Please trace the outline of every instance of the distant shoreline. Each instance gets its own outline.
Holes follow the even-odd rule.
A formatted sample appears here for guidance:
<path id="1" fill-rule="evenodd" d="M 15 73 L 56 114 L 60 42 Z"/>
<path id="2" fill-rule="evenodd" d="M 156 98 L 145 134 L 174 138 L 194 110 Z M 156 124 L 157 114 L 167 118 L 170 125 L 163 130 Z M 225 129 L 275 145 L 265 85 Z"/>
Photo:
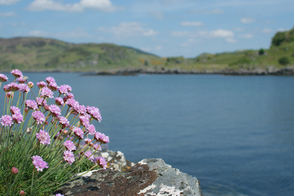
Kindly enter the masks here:
<path id="1" fill-rule="evenodd" d="M 233 70 L 203 70 L 201 71 L 197 70 L 193 70 L 171 69 L 156 70 L 152 69 L 144 69 L 130 68 L 118 70 L 99 71 L 93 72 L 72 71 L 60 70 L 21 70 L 22 72 L 29 73 L 81 73 L 81 76 L 135 76 L 139 74 L 150 74 L 155 75 L 160 74 L 175 75 L 179 74 L 188 75 L 204 75 L 209 74 L 222 75 L 245 76 L 253 76 L 257 75 L 262 76 L 262 75 L 289 76 L 294 76 L 294 66 L 284 68 L 268 70 L 259 68 L 260 69 L 249 70 L 245 69 Z M 0 71 L 2 73 L 9 73 L 10 71 Z"/>

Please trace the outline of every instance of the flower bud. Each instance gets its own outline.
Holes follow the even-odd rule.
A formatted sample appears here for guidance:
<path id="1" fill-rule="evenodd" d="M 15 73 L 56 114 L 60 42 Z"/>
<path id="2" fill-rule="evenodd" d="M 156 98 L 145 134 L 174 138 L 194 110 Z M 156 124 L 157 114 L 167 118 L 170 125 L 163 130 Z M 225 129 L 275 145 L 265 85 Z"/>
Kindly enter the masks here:
<path id="1" fill-rule="evenodd" d="M 28 86 L 31 88 L 35 87 L 34 86 L 33 82 L 28 82 Z"/>
<path id="2" fill-rule="evenodd" d="M 16 167 L 12 167 L 11 172 L 13 174 L 17 174 L 18 173 L 18 169 Z"/>
<path id="3" fill-rule="evenodd" d="M 21 195 L 25 195 L 26 194 L 22 189 L 19 194 Z"/>

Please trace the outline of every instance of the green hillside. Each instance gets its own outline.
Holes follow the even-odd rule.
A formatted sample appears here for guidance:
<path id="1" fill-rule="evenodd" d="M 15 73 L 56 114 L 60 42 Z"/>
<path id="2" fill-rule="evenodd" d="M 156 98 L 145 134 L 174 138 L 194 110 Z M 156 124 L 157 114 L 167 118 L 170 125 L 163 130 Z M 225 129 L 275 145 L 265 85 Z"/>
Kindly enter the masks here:
<path id="1" fill-rule="evenodd" d="M 207 70 L 211 71 L 230 70 L 237 70 L 242 69 L 247 70 L 276 68 L 277 69 L 294 66 L 294 29 L 289 31 L 276 33 L 273 38 L 269 49 L 249 50 L 243 50 L 213 54 L 204 53 L 194 58 L 175 57 L 161 58 L 153 54 L 147 53 L 138 49 L 126 46 L 119 46 L 107 43 L 97 44 L 92 43 L 86 44 L 74 44 L 52 39 L 28 37 L 20 37 L 8 39 L 0 39 L 0 71 L 9 71 L 16 68 L 29 71 L 68 71 L 91 72 L 134 69 L 151 70 L 170 70 L 174 69 L 191 71 L 192 70 L 202 71 Z"/>

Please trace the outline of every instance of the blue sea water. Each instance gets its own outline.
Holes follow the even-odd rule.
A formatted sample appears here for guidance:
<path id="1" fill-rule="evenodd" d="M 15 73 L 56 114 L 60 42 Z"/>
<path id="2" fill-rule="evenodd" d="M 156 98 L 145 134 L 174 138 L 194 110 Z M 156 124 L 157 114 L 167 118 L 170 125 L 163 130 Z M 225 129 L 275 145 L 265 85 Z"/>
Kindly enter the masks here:
<path id="1" fill-rule="evenodd" d="M 82 76 L 77 73 L 25 73 L 34 83 L 48 76 L 54 77 L 58 85 L 65 84 L 72 86 L 75 99 L 84 105 L 97 106 L 100 110 L 103 118 L 101 123 L 93 122 L 97 130 L 104 133 L 110 137 L 109 149 L 122 151 L 129 161 L 139 161 L 145 158 L 163 158 L 165 162 L 182 171 L 198 178 L 202 192 L 204 196 L 219 195 L 241 195 L 273 196 L 282 195 L 286 196 L 294 194 L 294 77 L 266 76 L 233 76 L 211 75 L 149 75 L 127 76 Z"/>

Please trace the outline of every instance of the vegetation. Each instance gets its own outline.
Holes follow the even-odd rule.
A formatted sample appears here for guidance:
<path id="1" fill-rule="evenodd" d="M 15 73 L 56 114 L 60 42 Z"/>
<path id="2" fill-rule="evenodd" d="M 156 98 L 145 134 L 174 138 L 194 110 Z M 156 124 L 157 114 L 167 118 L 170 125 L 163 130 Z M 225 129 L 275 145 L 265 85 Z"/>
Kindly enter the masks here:
<path id="1" fill-rule="evenodd" d="M 32 71 L 81 71 L 85 72 L 106 71 L 128 69 L 134 69 L 165 70 L 170 69 L 193 70 L 215 70 L 215 71 L 227 69 L 248 69 L 252 70 L 256 68 L 266 69 L 270 66 L 277 68 L 281 68 L 294 64 L 294 29 L 289 31 L 276 33 L 271 41 L 271 46 L 269 49 L 249 50 L 240 50 L 233 52 L 228 52 L 213 54 L 204 53 L 194 58 L 174 57 L 161 58 L 158 56 L 127 46 L 119 46 L 112 44 L 105 43 L 99 44 L 73 44 L 51 39 L 39 38 L 22 38 L 0 39 L 0 71 L 7 71 L 15 68 Z"/>

